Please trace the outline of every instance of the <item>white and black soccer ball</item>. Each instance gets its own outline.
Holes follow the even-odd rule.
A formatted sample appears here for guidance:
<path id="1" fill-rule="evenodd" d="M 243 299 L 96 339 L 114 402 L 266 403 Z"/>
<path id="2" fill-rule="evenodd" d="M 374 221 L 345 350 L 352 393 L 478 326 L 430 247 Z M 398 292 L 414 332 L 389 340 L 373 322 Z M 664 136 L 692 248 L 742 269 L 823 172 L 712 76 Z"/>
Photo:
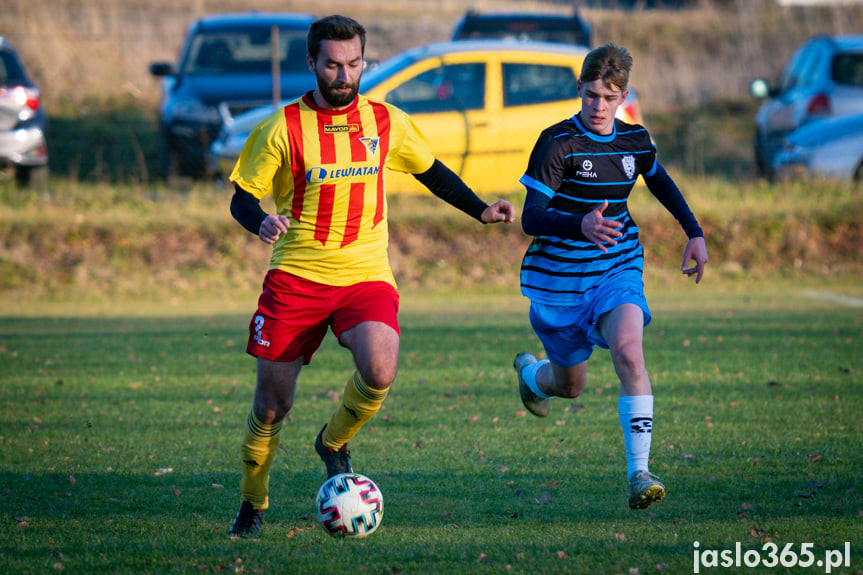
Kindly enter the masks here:
<path id="1" fill-rule="evenodd" d="M 329 478 L 320 488 L 317 494 L 315 504 L 318 521 L 329 534 L 335 536 L 364 537 L 375 531 L 380 524 L 383 516 L 383 499 L 381 491 L 373 481 L 364 475 L 353 473 L 344 473 Z"/>

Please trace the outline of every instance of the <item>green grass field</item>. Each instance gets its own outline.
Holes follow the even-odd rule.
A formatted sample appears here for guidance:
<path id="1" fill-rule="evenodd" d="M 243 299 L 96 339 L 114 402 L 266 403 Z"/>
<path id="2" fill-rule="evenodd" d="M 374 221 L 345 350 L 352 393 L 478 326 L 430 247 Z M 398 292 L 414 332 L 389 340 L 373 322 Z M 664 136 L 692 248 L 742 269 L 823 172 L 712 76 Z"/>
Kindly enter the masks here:
<path id="1" fill-rule="evenodd" d="M 851 562 L 830 569 L 834 573 L 859 573 L 863 532 L 861 328 L 860 286 L 768 286 L 680 284 L 655 286 L 649 294 L 655 318 L 646 333 L 646 354 L 657 401 L 651 468 L 668 485 L 668 497 L 645 512 L 631 512 L 626 505 L 625 460 L 616 409 L 617 385 L 607 352 L 594 353 L 587 392 L 575 400 L 557 400 L 547 420 L 525 415 L 517 394 L 511 359 L 518 350 L 542 351 L 527 322 L 525 301 L 514 293 L 402 294 L 402 369 L 384 408 L 351 443 L 355 469 L 375 479 L 384 493 L 385 515 L 378 531 L 362 541 L 329 538 L 314 520 L 313 498 L 325 475 L 311 444 L 332 410 L 350 369 L 350 356 L 329 337 L 301 378 L 297 400 L 272 471 L 271 504 L 260 540 L 230 540 L 226 531 L 238 506 L 238 446 L 252 391 L 255 364 L 243 353 L 248 313 L 257 294 L 240 301 L 142 307 L 137 304 L 87 307 L 36 303 L 23 310 L 6 301 L 0 315 L 0 570 L 4 573 L 576 573 L 692 573 L 695 549 L 702 553 L 701 573 L 824 573 L 848 542 Z M 770 563 L 770 544 L 794 553 L 812 550 L 812 567 L 706 567 L 737 545 Z"/>

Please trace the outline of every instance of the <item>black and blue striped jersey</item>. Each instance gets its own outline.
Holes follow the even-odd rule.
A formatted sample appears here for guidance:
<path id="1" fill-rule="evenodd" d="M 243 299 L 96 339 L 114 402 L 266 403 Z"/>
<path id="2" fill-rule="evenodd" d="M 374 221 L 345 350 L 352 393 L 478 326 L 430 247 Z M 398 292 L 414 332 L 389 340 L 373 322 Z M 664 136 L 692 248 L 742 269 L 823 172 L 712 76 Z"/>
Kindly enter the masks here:
<path id="1" fill-rule="evenodd" d="M 622 269 L 643 272 L 643 250 L 639 240 L 639 230 L 629 211 L 627 201 L 639 175 L 644 177 L 650 189 L 679 221 L 690 238 L 702 233 L 678 189 L 657 162 L 655 148 L 645 127 L 615 120 L 613 132 L 607 136 L 598 135 L 586 129 L 575 116 L 543 130 L 532 152 L 526 172 L 519 181 L 529 189 L 522 218 L 525 231 L 535 236 L 523 259 L 520 276 L 522 293 L 532 301 L 552 305 L 570 305 L 578 302 L 601 282 Z M 607 245 L 608 253 L 604 253 L 581 233 L 581 217 L 605 200 L 609 203 L 602 216 L 623 223 L 616 246 Z"/>

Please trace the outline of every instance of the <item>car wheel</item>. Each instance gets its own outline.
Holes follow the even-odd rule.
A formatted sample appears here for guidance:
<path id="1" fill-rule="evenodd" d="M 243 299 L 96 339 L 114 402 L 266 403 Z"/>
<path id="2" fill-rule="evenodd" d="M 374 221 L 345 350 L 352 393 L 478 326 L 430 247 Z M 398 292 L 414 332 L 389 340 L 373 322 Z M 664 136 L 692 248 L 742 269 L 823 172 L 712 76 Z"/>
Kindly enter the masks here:
<path id="1" fill-rule="evenodd" d="M 177 159 L 177 155 L 166 135 L 164 133 L 160 134 L 158 148 L 158 159 L 159 175 L 163 181 L 168 182 L 176 179 L 179 175 L 179 163 Z"/>
<path id="2" fill-rule="evenodd" d="M 758 175 L 766 178 L 771 179 L 773 175 L 770 166 L 770 162 L 766 155 L 765 149 L 763 143 L 763 139 L 759 131 L 757 132 L 754 138 L 754 142 L 753 146 L 754 150 L 754 160 Z"/>
<path id="3" fill-rule="evenodd" d="M 47 186 L 48 182 L 49 170 L 48 166 L 38 166 L 34 167 L 26 166 L 16 166 L 15 178 L 17 183 L 20 187 L 38 190 L 44 190 Z"/>
<path id="4" fill-rule="evenodd" d="M 159 174 L 163 182 L 170 187 L 180 189 L 189 189 L 194 183 L 196 178 L 193 170 L 183 158 L 182 154 L 166 136 L 161 136 L 159 143 Z"/>

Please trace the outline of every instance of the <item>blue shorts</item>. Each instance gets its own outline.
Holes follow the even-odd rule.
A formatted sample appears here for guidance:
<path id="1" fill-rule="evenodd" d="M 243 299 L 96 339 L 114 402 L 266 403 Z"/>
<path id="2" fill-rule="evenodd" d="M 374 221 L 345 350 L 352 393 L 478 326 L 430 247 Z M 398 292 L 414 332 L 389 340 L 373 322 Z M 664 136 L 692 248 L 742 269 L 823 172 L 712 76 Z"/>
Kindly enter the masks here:
<path id="1" fill-rule="evenodd" d="M 529 314 L 531 325 L 542 343 L 549 359 L 554 364 L 565 368 L 575 366 L 588 360 L 596 344 L 605 350 L 609 348 L 607 343 L 596 329 L 596 325 L 601 315 L 627 303 L 638 305 L 644 313 L 644 325 L 649 324 L 652 318 L 644 295 L 643 282 L 639 273 L 638 277 L 623 278 L 619 277 L 605 285 L 600 285 L 576 305 L 560 306 L 549 305 L 532 302 Z"/>

